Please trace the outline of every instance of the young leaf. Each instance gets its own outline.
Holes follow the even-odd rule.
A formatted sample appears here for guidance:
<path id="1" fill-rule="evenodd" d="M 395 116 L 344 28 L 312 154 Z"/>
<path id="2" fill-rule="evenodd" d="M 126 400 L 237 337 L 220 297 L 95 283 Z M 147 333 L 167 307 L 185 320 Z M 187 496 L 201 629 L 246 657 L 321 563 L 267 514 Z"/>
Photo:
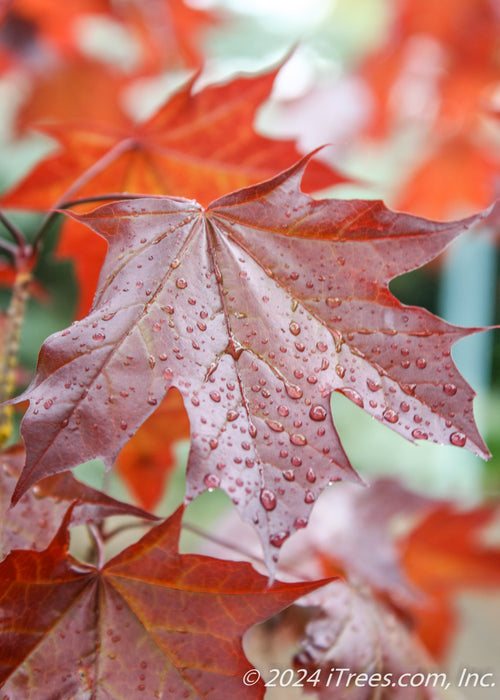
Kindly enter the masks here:
<path id="1" fill-rule="evenodd" d="M 258 527 L 269 561 L 292 531 L 304 526 L 313 502 L 328 482 L 356 478 L 331 420 L 330 392 L 340 392 L 409 440 L 423 439 L 465 447 L 486 458 L 489 453 L 474 423 L 471 406 L 474 394 L 451 361 L 451 344 L 473 331 L 448 324 L 420 308 L 404 306 L 389 293 L 388 280 L 431 259 L 462 231 L 481 219 L 481 215 L 457 222 L 437 223 L 389 211 L 381 202 L 326 200 L 315 201 L 300 191 L 300 180 L 308 159 L 268 181 L 221 198 L 204 210 L 194 201 L 171 198 L 149 198 L 116 202 L 76 217 L 107 239 L 109 247 L 92 313 L 85 319 L 50 337 L 42 346 L 36 377 L 19 400 L 31 400 L 22 428 L 28 456 L 13 501 L 41 477 L 61 471 L 97 456 L 110 468 L 121 449 L 173 385 L 182 393 L 191 423 L 191 449 L 188 466 L 187 499 L 218 485 L 230 494 L 244 518 Z"/>
<path id="2" fill-rule="evenodd" d="M 38 697 L 36 689 L 44 688 L 44 697 L 86 697 L 92 691 L 92 697 L 173 697 L 225 699 L 263 697 L 264 689 L 262 682 L 252 688 L 243 685 L 242 676 L 251 667 L 244 655 L 241 643 L 243 633 L 252 625 L 263 620 L 324 583 L 320 581 L 294 584 L 276 583 L 269 589 L 267 578 L 255 572 L 249 564 L 223 561 L 197 555 L 180 555 L 177 548 L 182 512 L 181 509 L 99 570 L 89 565 L 82 565 L 67 554 L 69 514 L 48 548 L 43 552 L 13 551 L 0 566 L 0 605 L 6 613 L 0 623 L 0 647 L 2 651 L 0 682 L 4 696 L 14 700 Z"/>

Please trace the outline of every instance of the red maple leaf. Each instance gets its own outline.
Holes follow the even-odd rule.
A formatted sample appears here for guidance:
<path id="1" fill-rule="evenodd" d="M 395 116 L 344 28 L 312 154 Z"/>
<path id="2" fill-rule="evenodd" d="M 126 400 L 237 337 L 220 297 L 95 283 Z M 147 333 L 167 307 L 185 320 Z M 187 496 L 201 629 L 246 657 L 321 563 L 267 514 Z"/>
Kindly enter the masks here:
<path id="1" fill-rule="evenodd" d="M 263 682 L 252 688 L 242 684 L 242 677 L 251 667 L 244 655 L 241 642 L 243 633 L 252 625 L 269 617 L 298 598 L 325 583 L 320 581 L 294 584 L 277 583 L 268 588 L 268 579 L 255 572 L 249 564 L 224 561 L 202 556 L 177 553 L 182 512 L 180 508 L 174 515 L 99 569 L 77 561 L 68 554 L 68 515 L 48 548 L 44 552 L 14 551 L 0 564 L 0 604 L 5 612 L 0 623 L 0 647 L 2 651 L 0 678 L 3 694 L 14 700 L 24 700 L 35 689 L 43 688 L 45 696 L 76 697 L 91 692 L 116 697 L 130 697 L 142 691 L 145 697 L 173 697 L 225 699 L 264 697 Z"/>
<path id="2" fill-rule="evenodd" d="M 100 457 L 110 468 L 120 451 L 173 385 L 181 392 L 190 418 L 192 443 L 188 467 L 187 499 L 218 485 L 230 494 L 244 518 L 258 526 L 269 560 L 292 531 L 305 525 L 312 504 L 325 486 L 335 480 L 356 478 L 338 438 L 330 415 L 330 393 L 337 390 L 409 440 L 424 439 L 464 447 L 487 458 L 488 451 L 474 423 L 471 406 L 474 394 L 451 361 L 451 344 L 472 332 L 449 324 L 422 309 L 403 305 L 389 293 L 388 280 L 435 257 L 452 239 L 482 216 L 451 223 L 436 223 L 388 211 L 381 202 L 313 200 L 298 189 L 308 158 L 274 179 L 221 198 L 205 209 L 192 200 L 157 197 L 116 202 L 75 217 L 108 239 L 109 249 L 92 312 L 87 318 L 50 337 L 42 346 L 36 376 L 27 391 L 15 401 L 31 399 L 21 430 L 29 454 L 13 500 L 42 477 L 71 468 L 92 457 Z"/>

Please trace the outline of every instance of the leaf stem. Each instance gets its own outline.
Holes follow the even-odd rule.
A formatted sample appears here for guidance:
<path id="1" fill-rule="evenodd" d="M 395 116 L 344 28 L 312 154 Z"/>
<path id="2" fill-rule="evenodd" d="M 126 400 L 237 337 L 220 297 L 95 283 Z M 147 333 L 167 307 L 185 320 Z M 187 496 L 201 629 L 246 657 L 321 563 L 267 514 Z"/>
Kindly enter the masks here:
<path id="1" fill-rule="evenodd" d="M 15 370 L 17 366 L 17 359 L 23 319 L 26 305 L 29 295 L 29 287 L 32 277 L 30 269 L 21 269 L 17 271 L 12 291 L 12 295 L 5 319 L 0 329 L 0 402 L 9 399 L 15 387 Z M 3 406 L 0 410 L 0 446 L 6 443 L 12 432 L 12 406 Z"/>
<path id="2" fill-rule="evenodd" d="M 24 248 L 26 245 L 26 240 L 21 232 L 13 222 L 9 220 L 1 210 L 0 213 L 0 221 L 11 235 L 19 248 Z"/>

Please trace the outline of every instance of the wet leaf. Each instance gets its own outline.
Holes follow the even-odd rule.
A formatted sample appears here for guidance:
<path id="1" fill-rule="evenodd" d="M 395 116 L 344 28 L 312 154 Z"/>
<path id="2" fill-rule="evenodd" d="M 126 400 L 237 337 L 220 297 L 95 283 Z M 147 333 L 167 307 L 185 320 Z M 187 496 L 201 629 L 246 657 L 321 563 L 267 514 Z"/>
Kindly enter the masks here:
<path id="1" fill-rule="evenodd" d="M 120 451 L 173 385 L 182 393 L 191 424 L 191 449 L 188 466 L 187 500 L 207 489 L 221 487 L 231 496 L 243 517 L 259 529 L 269 565 L 290 533 L 304 526 L 314 501 L 326 485 L 338 479 L 357 480 L 334 428 L 330 410 L 330 394 L 336 390 L 409 440 L 427 440 L 466 448 L 486 458 L 489 453 L 475 426 L 471 406 L 474 394 L 451 361 L 451 344 L 473 331 L 450 325 L 422 309 L 401 305 L 388 290 L 389 279 L 430 260 L 463 230 L 480 220 L 481 215 L 457 222 L 437 223 L 388 211 L 381 202 L 314 200 L 299 191 L 299 183 L 308 158 L 275 178 L 216 200 L 205 210 L 194 201 L 178 198 L 143 198 L 110 204 L 74 218 L 86 223 L 110 243 L 92 313 L 87 318 L 50 337 L 42 348 L 35 380 L 18 400 L 31 399 L 21 430 L 29 454 L 13 500 L 41 478 L 98 456 L 110 467 Z"/>

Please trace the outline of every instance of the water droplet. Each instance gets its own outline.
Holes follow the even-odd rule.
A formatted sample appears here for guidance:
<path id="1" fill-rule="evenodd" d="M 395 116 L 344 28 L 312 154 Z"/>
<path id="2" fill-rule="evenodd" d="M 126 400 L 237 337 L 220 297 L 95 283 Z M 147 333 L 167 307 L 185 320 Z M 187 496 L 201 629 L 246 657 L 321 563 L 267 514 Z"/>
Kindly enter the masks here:
<path id="1" fill-rule="evenodd" d="M 326 302 L 327 306 L 331 308 L 336 308 L 340 306 L 342 302 L 341 298 L 335 297 L 327 297 Z"/>
<path id="2" fill-rule="evenodd" d="M 337 390 L 360 407 L 364 407 L 364 402 L 360 394 L 356 390 L 346 387 Z"/>
<path id="3" fill-rule="evenodd" d="M 406 412 L 410 411 L 410 407 L 408 403 L 404 401 L 403 400 L 400 404 L 400 407 L 401 411 Z"/>
<path id="4" fill-rule="evenodd" d="M 416 439 L 428 440 L 428 434 L 424 432 L 419 429 L 414 429 L 411 434 Z"/>
<path id="5" fill-rule="evenodd" d="M 287 417 L 289 414 L 289 410 L 287 406 L 285 405 L 280 405 L 278 408 L 278 413 L 283 417 Z"/>
<path id="6" fill-rule="evenodd" d="M 457 393 L 457 388 L 454 384 L 448 383 L 443 385 L 443 392 L 449 396 L 453 396 Z"/>
<path id="7" fill-rule="evenodd" d="M 294 456 L 291 458 L 291 462 L 294 467 L 300 467 L 302 464 L 302 459 L 296 456 Z"/>
<path id="8" fill-rule="evenodd" d="M 313 483 L 316 481 L 316 475 L 313 469 L 311 468 L 309 468 L 306 474 L 306 478 L 308 482 Z"/>
<path id="9" fill-rule="evenodd" d="M 188 283 L 187 282 L 184 278 L 180 278 L 176 280 L 176 284 L 177 288 L 181 289 L 185 289 L 186 288 Z"/>
<path id="10" fill-rule="evenodd" d="M 337 374 L 340 378 L 343 378 L 345 376 L 346 370 L 342 365 L 337 364 L 335 368 L 335 370 Z"/>
<path id="11" fill-rule="evenodd" d="M 234 421 L 238 418 L 239 414 L 237 410 L 232 409 L 227 412 L 227 420 L 230 422 Z"/>
<path id="12" fill-rule="evenodd" d="M 120 423 L 120 426 L 121 430 L 125 431 L 127 429 L 128 425 L 123 419 Z"/>
<path id="13" fill-rule="evenodd" d="M 315 421 L 322 421 L 326 419 L 327 413 L 326 409 L 320 405 L 313 405 L 310 410 L 309 413 L 310 418 Z"/>
<path id="14" fill-rule="evenodd" d="M 211 391 L 209 395 L 212 401 L 216 402 L 216 403 L 220 402 L 221 398 L 220 394 L 218 392 L 214 391 Z"/>
<path id="15" fill-rule="evenodd" d="M 322 352 L 326 352 L 328 348 L 327 344 L 321 341 L 318 341 L 316 344 L 318 351 Z"/>
<path id="16" fill-rule="evenodd" d="M 269 540 L 271 545 L 278 548 L 281 547 L 286 540 L 289 536 L 289 532 L 285 531 L 284 531 L 277 533 L 270 536 Z"/>
<path id="17" fill-rule="evenodd" d="M 366 381 L 368 389 L 373 392 L 378 391 L 381 387 L 381 385 L 369 378 Z"/>
<path id="18" fill-rule="evenodd" d="M 255 438 L 257 435 L 257 428 L 252 424 L 250 424 L 248 429 L 249 435 L 253 438 Z"/>
<path id="19" fill-rule="evenodd" d="M 68 425 L 69 421 L 66 417 L 61 423 L 61 428 L 64 428 Z"/>
<path id="20" fill-rule="evenodd" d="M 420 369 L 424 369 L 427 365 L 427 360 L 426 362 L 425 358 L 417 358 L 416 363 L 415 361 L 416 366 Z"/>
<path id="21" fill-rule="evenodd" d="M 303 446 L 307 444 L 307 440 L 304 435 L 298 434 L 292 434 L 290 437 L 290 442 L 296 446 Z"/>
<path id="22" fill-rule="evenodd" d="M 287 393 L 290 398 L 295 399 L 299 399 L 302 397 L 303 393 L 302 389 L 299 387 L 295 385 L 291 384 L 286 384 L 285 387 Z"/>
<path id="23" fill-rule="evenodd" d="M 293 470 L 286 470 L 282 473 L 285 480 L 290 481 L 294 481 L 295 477 Z"/>
<path id="24" fill-rule="evenodd" d="M 397 412 L 390 408 L 386 408 L 384 412 L 383 413 L 383 418 L 390 423 L 393 424 L 397 423 L 399 419 L 399 416 Z"/>
<path id="25" fill-rule="evenodd" d="M 263 488 L 260 493 L 260 501 L 263 506 L 267 511 L 271 511 L 275 509 L 277 504 L 277 500 L 275 494 L 270 490 L 266 488 Z"/>
<path id="26" fill-rule="evenodd" d="M 92 335 L 94 341 L 101 341 L 105 339 L 106 337 L 104 333 L 102 332 L 98 332 Z"/>
<path id="27" fill-rule="evenodd" d="M 306 527 L 308 523 L 308 519 L 304 517 L 299 517 L 295 519 L 294 523 L 294 527 L 297 529 L 302 529 Z"/>
<path id="28" fill-rule="evenodd" d="M 220 479 L 217 475 L 208 473 L 209 474 L 206 474 L 204 478 L 204 482 L 208 489 L 211 490 L 220 486 Z"/>
<path id="29" fill-rule="evenodd" d="M 450 435 L 450 442 L 454 445 L 460 447 L 464 447 L 467 439 L 465 434 L 461 432 L 455 432 Z"/>
<path id="30" fill-rule="evenodd" d="M 315 501 L 315 497 L 313 493 L 310 491 L 306 491 L 305 495 L 304 500 L 305 503 L 310 504 L 314 502 Z"/>
<path id="31" fill-rule="evenodd" d="M 266 424 L 269 428 L 275 432 L 282 432 L 284 429 L 284 427 L 280 422 L 271 420 L 265 420 Z"/>
<path id="32" fill-rule="evenodd" d="M 157 399 L 153 397 L 149 397 L 147 400 L 148 404 L 154 406 L 158 405 L 157 404 Z"/>
<path id="33" fill-rule="evenodd" d="M 212 450 L 215 450 L 218 446 L 218 440 L 215 438 L 213 438 L 209 440 L 209 445 Z"/>
<path id="34" fill-rule="evenodd" d="M 298 369 L 294 370 L 294 376 L 298 379 L 302 379 L 304 375 L 304 373 L 301 369 Z"/>
<path id="35" fill-rule="evenodd" d="M 301 331 L 300 325 L 297 322 L 293 321 L 289 323 L 289 329 L 291 333 L 295 336 L 299 335 Z"/>

